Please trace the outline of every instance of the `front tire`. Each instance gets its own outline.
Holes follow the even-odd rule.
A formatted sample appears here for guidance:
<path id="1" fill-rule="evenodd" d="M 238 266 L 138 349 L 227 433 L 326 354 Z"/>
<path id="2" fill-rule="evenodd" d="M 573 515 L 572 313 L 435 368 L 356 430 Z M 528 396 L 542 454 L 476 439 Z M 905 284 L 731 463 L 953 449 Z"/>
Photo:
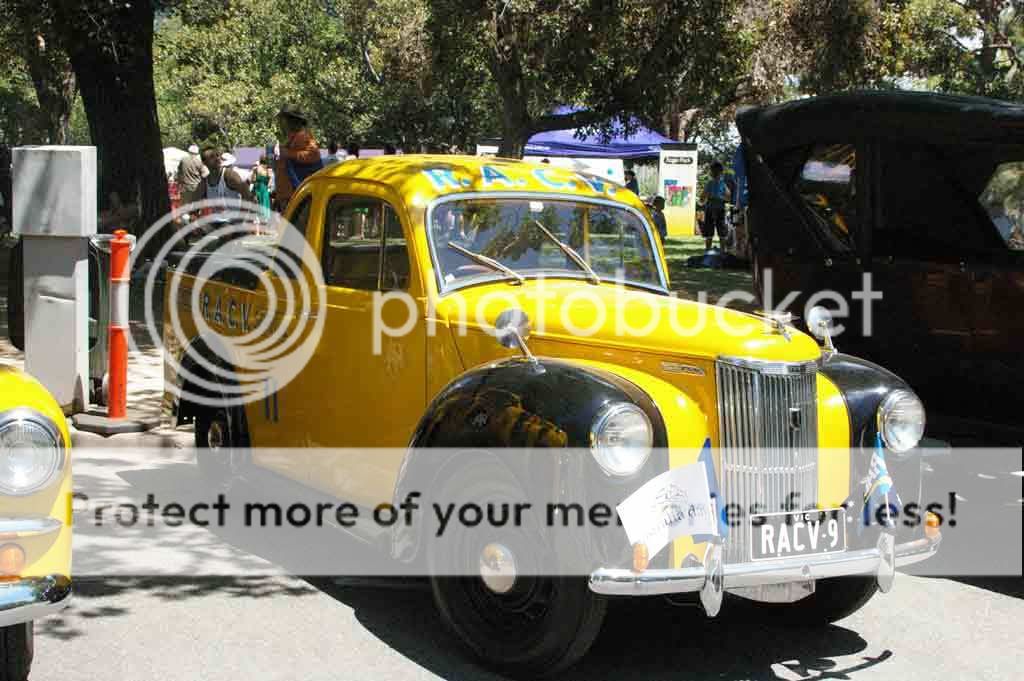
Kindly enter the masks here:
<path id="1" fill-rule="evenodd" d="M 541 577 L 532 575 L 529 569 L 496 586 L 493 577 L 488 583 L 480 573 L 481 556 L 496 546 L 515 556 L 520 568 L 532 564 L 536 566 L 549 550 L 536 528 L 528 527 L 491 528 L 472 532 L 460 524 L 453 524 L 440 539 L 430 539 L 427 550 L 433 594 L 443 620 L 451 630 L 481 661 L 502 671 L 533 678 L 558 672 L 580 659 L 588 650 L 599 632 L 606 612 L 607 602 L 590 591 L 585 578 L 569 576 Z M 454 474 L 446 485 L 442 499 L 458 503 L 471 500 L 479 504 L 526 499 L 525 495 L 512 475 L 475 461 Z"/>
<path id="2" fill-rule="evenodd" d="M 0 681 L 27 681 L 34 655 L 34 635 L 33 622 L 29 622 L 0 628 Z"/>

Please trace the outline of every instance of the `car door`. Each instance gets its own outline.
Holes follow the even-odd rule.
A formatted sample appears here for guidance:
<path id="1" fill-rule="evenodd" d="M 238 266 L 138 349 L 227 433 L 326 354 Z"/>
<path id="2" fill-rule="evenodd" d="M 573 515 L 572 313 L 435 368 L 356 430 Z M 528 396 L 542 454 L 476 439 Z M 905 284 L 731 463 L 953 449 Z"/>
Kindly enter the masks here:
<path id="1" fill-rule="evenodd" d="M 316 401 L 310 399 L 308 376 L 316 371 L 314 353 L 311 359 L 291 380 L 265 379 L 261 399 L 246 405 L 246 416 L 255 464 L 300 482 L 307 482 L 308 466 L 303 448 L 311 443 L 308 436 L 311 425 L 316 419 Z M 281 333 L 281 339 L 290 338 L 298 324 L 306 328 L 317 318 L 315 309 L 289 311 L 286 301 L 300 295 L 299 275 L 306 277 L 307 287 L 315 288 L 313 279 L 296 261 L 295 255 L 313 247 L 309 242 L 312 215 L 318 206 L 314 192 L 308 187 L 291 203 L 293 207 L 285 216 L 290 226 L 281 238 L 290 240 L 278 246 L 274 256 L 277 264 L 266 273 L 268 290 L 257 289 L 253 294 L 253 328 L 270 315 L 265 336 Z M 303 258 L 308 263 L 317 261 L 314 253 Z M 312 295 L 317 296 L 321 293 L 311 289 Z"/>
<path id="2" fill-rule="evenodd" d="M 936 149 L 919 144 L 890 140 L 881 145 L 877 191 L 876 224 L 871 237 L 872 265 L 876 287 L 883 295 L 877 306 L 870 343 L 870 356 L 910 381 L 927 398 L 930 406 L 941 411 L 955 406 L 960 399 L 951 388 L 951 380 L 964 385 L 964 361 L 972 349 L 971 291 L 965 255 L 975 250 L 977 211 L 950 172 L 952 160 Z"/>
<path id="3" fill-rule="evenodd" d="M 324 448 L 311 453 L 308 478 L 313 487 L 343 499 L 368 505 L 389 501 L 404 453 L 416 425 L 426 406 L 425 300 L 413 294 L 419 280 L 413 269 L 408 237 L 410 227 L 397 208 L 400 204 L 385 188 L 367 185 L 356 188 L 344 187 L 328 193 L 319 221 L 328 321 L 308 383 L 319 413 L 310 433 L 314 446 Z"/>
<path id="4" fill-rule="evenodd" d="M 1010 160 L 999 163 L 992 160 L 992 170 L 978 196 L 979 205 L 985 213 L 977 228 L 990 233 L 989 245 L 970 254 L 966 260 L 971 297 L 973 353 L 970 359 L 971 404 L 983 405 L 974 416 L 990 422 L 1020 427 L 1020 387 L 1024 380 L 1024 360 L 1020 348 L 1024 335 L 1024 314 L 1018 313 L 1024 306 L 1024 176 L 1024 161 Z M 1002 147 L 998 150 L 986 150 L 979 153 L 998 155 L 1011 159 L 1024 158 L 1024 149 L 1012 150 Z"/>

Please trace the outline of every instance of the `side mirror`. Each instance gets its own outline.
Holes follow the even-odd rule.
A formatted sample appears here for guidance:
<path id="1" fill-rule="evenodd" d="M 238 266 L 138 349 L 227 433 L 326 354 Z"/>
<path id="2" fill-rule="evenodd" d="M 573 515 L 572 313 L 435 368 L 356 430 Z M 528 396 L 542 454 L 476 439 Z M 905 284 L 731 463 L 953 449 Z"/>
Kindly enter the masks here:
<path id="1" fill-rule="evenodd" d="M 831 339 L 831 335 L 833 326 L 833 321 L 831 313 L 826 308 L 819 306 L 815 306 L 808 311 L 807 316 L 807 324 L 809 332 L 823 342 L 826 349 L 831 355 L 836 351 Z"/>
<path id="2" fill-rule="evenodd" d="M 520 309 L 510 308 L 499 314 L 495 324 L 495 336 L 499 344 L 510 349 L 519 348 L 528 359 L 534 359 L 526 343 L 530 335 L 531 327 L 528 315 Z"/>

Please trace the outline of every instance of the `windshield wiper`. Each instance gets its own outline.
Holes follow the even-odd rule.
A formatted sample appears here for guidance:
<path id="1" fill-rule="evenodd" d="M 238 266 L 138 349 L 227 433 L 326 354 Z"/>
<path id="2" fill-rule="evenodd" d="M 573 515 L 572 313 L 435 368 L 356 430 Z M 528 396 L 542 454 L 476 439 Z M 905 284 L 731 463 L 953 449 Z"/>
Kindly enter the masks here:
<path id="1" fill-rule="evenodd" d="M 601 283 L 601 279 L 585 260 L 573 249 L 562 241 L 545 227 L 540 221 L 534 219 L 534 224 L 552 241 L 559 247 L 562 252 L 581 268 L 585 272 L 590 283 L 597 285 Z"/>
<path id="2" fill-rule="evenodd" d="M 449 241 L 447 245 L 453 250 L 481 265 L 488 267 L 505 275 L 509 278 L 514 280 L 516 284 L 520 285 L 524 283 L 525 279 L 520 275 L 511 269 L 497 261 L 489 257 L 467 249 L 453 242 Z"/>

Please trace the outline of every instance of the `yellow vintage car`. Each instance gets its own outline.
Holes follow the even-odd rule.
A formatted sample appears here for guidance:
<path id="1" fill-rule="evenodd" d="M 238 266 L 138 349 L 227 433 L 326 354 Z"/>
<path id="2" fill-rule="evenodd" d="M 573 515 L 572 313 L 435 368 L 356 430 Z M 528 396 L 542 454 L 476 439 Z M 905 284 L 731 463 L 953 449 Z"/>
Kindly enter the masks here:
<path id="1" fill-rule="evenodd" d="M 65 418 L 58 404 L 43 386 L 26 374 L 10 367 L 0 365 L 0 681 L 24 681 L 28 676 L 33 656 L 33 621 L 66 607 L 71 597 L 71 483 L 70 440 Z"/>
<path id="2" fill-rule="evenodd" d="M 237 265 L 205 277 L 200 259 L 190 259 L 168 275 L 164 333 L 169 365 L 167 404 L 181 423 L 195 423 L 199 466 L 218 483 L 243 469 L 267 471 L 364 508 L 407 498 L 413 478 L 457 495 L 519 496 L 530 488 L 565 490 L 577 483 L 616 505 L 667 473 L 706 460 L 719 508 L 749 509 L 752 518 L 725 536 L 678 535 L 660 552 L 622 532 L 613 542 L 578 542 L 586 574 L 547 577 L 523 573 L 526 555 L 554 551 L 543 532 L 482 542 L 432 542 L 416 524 L 394 527 L 384 542 L 398 561 L 424 561 L 442 617 L 482 660 L 528 674 L 556 671 L 582 656 L 598 633 L 609 598 L 656 595 L 695 598 L 714 616 L 728 593 L 772 607 L 805 624 L 842 618 L 891 585 L 896 565 L 932 555 L 940 538 L 932 515 L 915 527 L 853 529 L 882 470 L 914 490 L 921 474 L 912 453 L 924 431 L 924 409 L 908 385 L 884 369 L 825 347 L 778 315 L 751 315 L 672 297 L 664 251 L 638 196 L 600 177 L 514 160 L 449 156 L 394 156 L 332 165 L 301 184 L 285 214 L 312 256 L 288 276 Z M 236 390 L 256 368 L 240 368 L 225 347 L 232 337 L 300 325 L 316 331 L 316 342 L 290 381 L 266 378 L 255 397 Z M 489 466 L 482 449 L 565 450 L 525 465 Z M 284 313 L 272 299 L 306 285 L 322 305 Z M 251 244 L 277 262 L 293 261 L 282 242 Z M 829 546 L 809 547 L 800 528 L 830 536 Z M 826 340 L 829 320 L 819 308 L 814 315 L 816 334 Z M 335 456 L 306 456 L 310 448 L 350 447 Z"/>

